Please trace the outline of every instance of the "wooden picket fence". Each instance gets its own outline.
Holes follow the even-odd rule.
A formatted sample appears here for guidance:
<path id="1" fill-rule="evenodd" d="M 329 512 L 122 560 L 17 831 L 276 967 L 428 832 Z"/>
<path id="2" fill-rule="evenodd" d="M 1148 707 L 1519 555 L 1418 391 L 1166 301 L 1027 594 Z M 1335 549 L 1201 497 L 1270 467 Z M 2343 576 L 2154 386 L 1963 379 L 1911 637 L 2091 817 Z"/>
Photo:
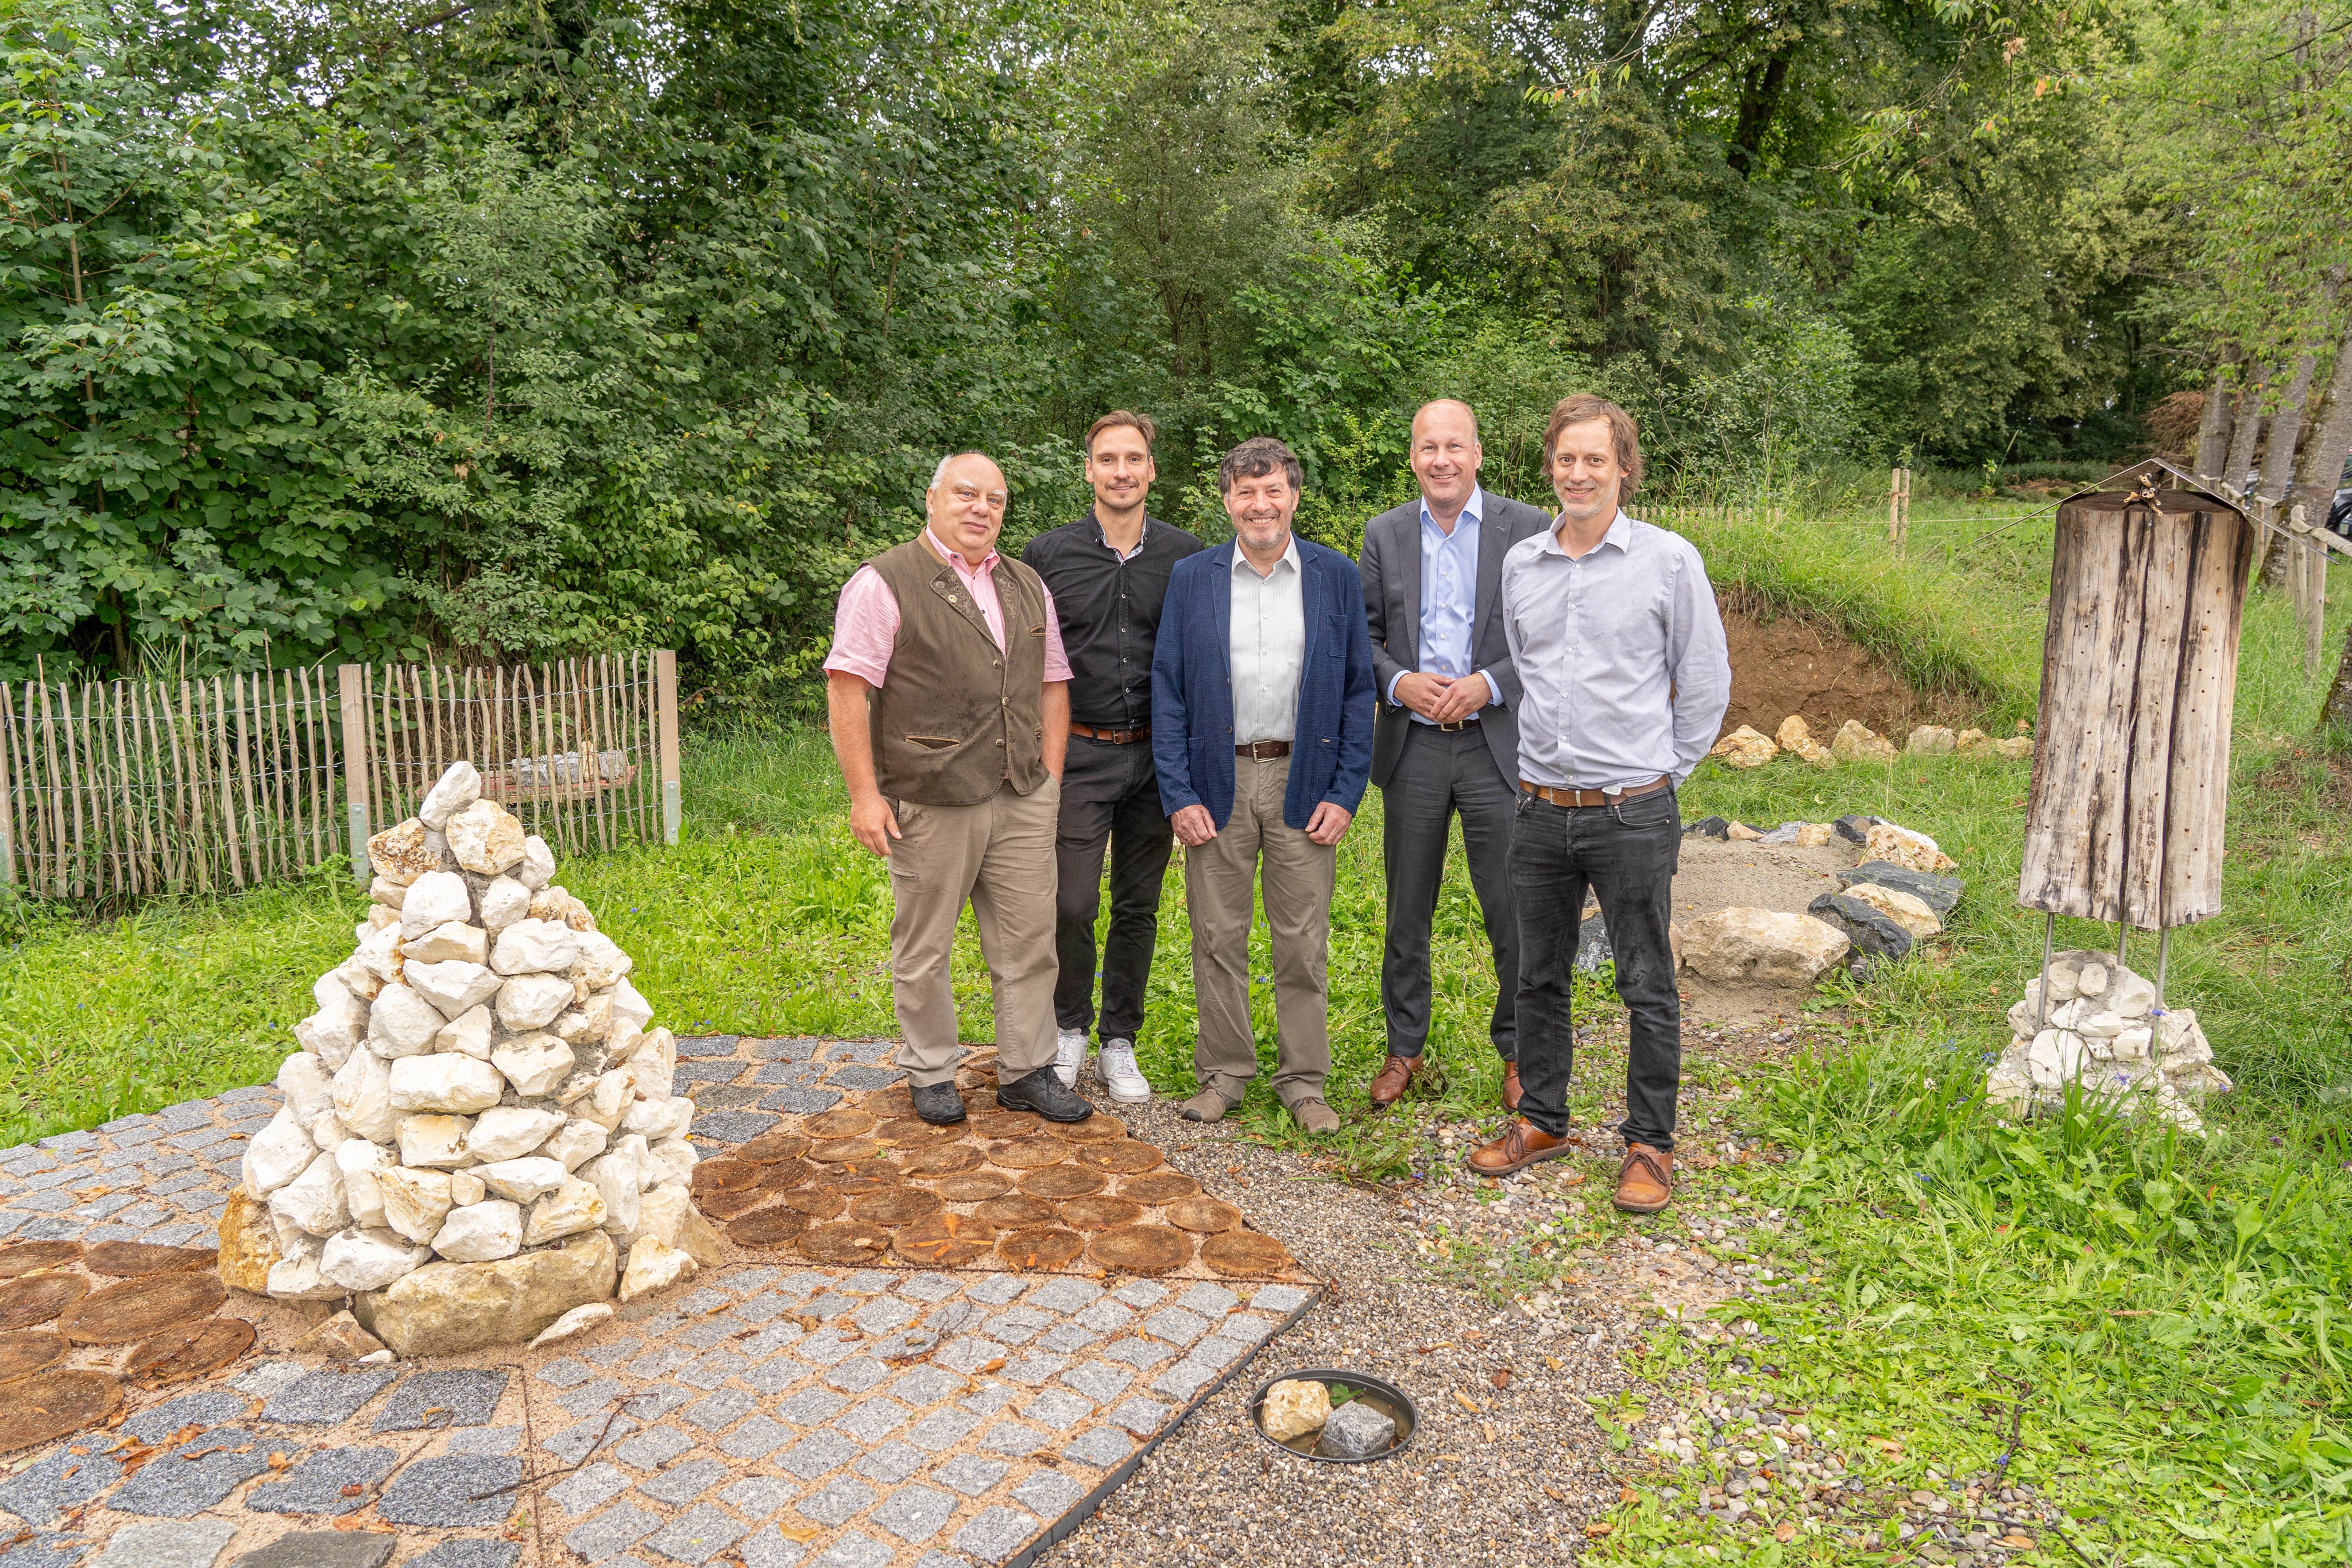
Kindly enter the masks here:
<path id="1" fill-rule="evenodd" d="M 675 653 L 657 651 L 530 666 L 467 669 L 428 664 L 278 670 L 174 680 L 25 683 L 0 686 L 0 883 L 41 897 L 113 904 L 161 894 L 248 888 L 347 860 L 354 876 L 366 876 L 366 837 L 408 815 L 448 763 L 468 758 L 483 773 L 486 790 L 566 856 L 635 841 L 677 841 L 679 815 Z"/>

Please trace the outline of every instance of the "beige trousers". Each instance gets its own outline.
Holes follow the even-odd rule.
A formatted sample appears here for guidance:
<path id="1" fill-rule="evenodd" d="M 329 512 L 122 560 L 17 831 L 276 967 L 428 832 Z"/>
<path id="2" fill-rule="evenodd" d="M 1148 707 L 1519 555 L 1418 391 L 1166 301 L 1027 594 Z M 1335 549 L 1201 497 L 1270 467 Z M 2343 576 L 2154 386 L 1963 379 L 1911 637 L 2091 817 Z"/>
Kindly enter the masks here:
<path id="1" fill-rule="evenodd" d="M 1055 1033 L 1052 1000 L 1056 979 L 1055 848 L 1060 783 L 1051 777 L 1025 798 L 1006 783 L 989 800 L 971 806 L 935 806 L 892 800 L 902 838 L 892 845 L 889 871 L 894 904 L 890 944 L 896 1012 L 904 1040 L 896 1060 L 917 1087 L 951 1082 L 961 1056 L 950 962 L 958 920 L 967 901 L 972 908 L 992 986 L 997 1049 L 1006 1082 L 1055 1061 Z"/>
<path id="2" fill-rule="evenodd" d="M 1261 863 L 1264 902 L 1270 931 L 1278 1062 L 1273 1084 L 1286 1106 L 1323 1099 L 1328 1069 L 1328 980 L 1329 915 L 1336 880 L 1336 846 L 1320 846 L 1282 820 L 1290 759 L 1236 758 L 1236 800 L 1230 820 L 1209 843 L 1185 851 L 1186 886 L 1192 937 L 1192 960 L 1198 1023 L 1195 1050 L 1195 1079 L 1236 1103 L 1258 1068 L 1250 998 L 1249 943 Z"/>

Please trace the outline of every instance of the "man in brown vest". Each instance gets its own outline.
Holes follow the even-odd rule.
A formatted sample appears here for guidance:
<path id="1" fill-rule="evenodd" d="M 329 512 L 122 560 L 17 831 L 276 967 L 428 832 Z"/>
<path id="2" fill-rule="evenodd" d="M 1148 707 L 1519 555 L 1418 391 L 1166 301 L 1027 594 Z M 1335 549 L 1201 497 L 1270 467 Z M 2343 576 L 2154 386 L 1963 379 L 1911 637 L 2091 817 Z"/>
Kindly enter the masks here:
<path id="1" fill-rule="evenodd" d="M 995 552 L 1008 496 L 1002 470 L 982 453 L 961 453 L 941 461 L 926 497 L 928 525 L 921 536 L 870 559 L 844 585 L 827 669 L 831 736 L 851 799 L 851 830 L 861 845 L 889 861 L 894 905 L 891 937 L 895 1009 L 905 1040 L 898 1053 L 919 1115 L 934 1124 L 959 1123 L 967 1113 L 954 1082 L 961 1051 L 949 961 L 961 909 L 971 902 L 992 979 L 998 1053 L 998 1103 L 1059 1122 L 1084 1121 L 1092 1108 L 1055 1077 L 1055 837 L 1062 768 L 1069 735 L 1068 678 L 1052 599 L 1035 571 Z"/>

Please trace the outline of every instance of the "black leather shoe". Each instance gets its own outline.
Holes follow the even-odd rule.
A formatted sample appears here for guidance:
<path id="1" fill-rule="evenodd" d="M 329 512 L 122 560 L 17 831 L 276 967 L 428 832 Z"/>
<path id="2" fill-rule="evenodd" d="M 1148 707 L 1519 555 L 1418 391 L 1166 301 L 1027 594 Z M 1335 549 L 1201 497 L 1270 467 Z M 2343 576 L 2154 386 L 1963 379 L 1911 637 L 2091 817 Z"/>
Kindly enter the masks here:
<path id="1" fill-rule="evenodd" d="M 1051 1066 L 1034 1071 L 1012 1082 L 1000 1082 L 997 1092 L 997 1103 L 1002 1109 L 1034 1112 L 1048 1121 L 1065 1124 L 1082 1122 L 1095 1113 L 1092 1105 L 1062 1082 Z"/>
<path id="2" fill-rule="evenodd" d="M 923 1121 L 934 1124 L 954 1124 L 966 1120 L 966 1106 L 951 1080 L 932 1085 L 911 1087 L 910 1095 L 915 1112 Z"/>

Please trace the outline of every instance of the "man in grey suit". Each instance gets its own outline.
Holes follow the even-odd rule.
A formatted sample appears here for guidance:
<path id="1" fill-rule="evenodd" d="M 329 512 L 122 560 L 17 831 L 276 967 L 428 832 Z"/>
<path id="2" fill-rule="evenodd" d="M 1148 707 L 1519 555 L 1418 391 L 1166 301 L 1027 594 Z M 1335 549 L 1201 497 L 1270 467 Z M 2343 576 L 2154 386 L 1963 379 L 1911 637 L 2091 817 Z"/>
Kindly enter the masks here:
<path id="1" fill-rule="evenodd" d="M 1384 791 L 1383 849 L 1388 897 L 1381 990 L 1390 1054 L 1370 1093 L 1376 1107 L 1394 1104 L 1420 1068 L 1431 1025 L 1431 934 L 1454 812 L 1461 815 L 1472 884 L 1482 912 L 1499 982 L 1489 1033 L 1505 1067 L 1504 1104 L 1516 1111 L 1520 1099 L 1516 1045 L 1518 932 L 1507 867 L 1516 801 L 1520 685 L 1497 612 L 1502 559 L 1514 544 L 1548 530 L 1552 519 L 1538 508 L 1482 490 L 1476 477 L 1483 459 L 1474 412 L 1461 401 L 1441 400 L 1423 405 L 1413 422 L 1411 460 L 1421 498 L 1379 515 L 1367 525 L 1360 564 L 1381 705 L 1376 724 L 1371 781 Z"/>

